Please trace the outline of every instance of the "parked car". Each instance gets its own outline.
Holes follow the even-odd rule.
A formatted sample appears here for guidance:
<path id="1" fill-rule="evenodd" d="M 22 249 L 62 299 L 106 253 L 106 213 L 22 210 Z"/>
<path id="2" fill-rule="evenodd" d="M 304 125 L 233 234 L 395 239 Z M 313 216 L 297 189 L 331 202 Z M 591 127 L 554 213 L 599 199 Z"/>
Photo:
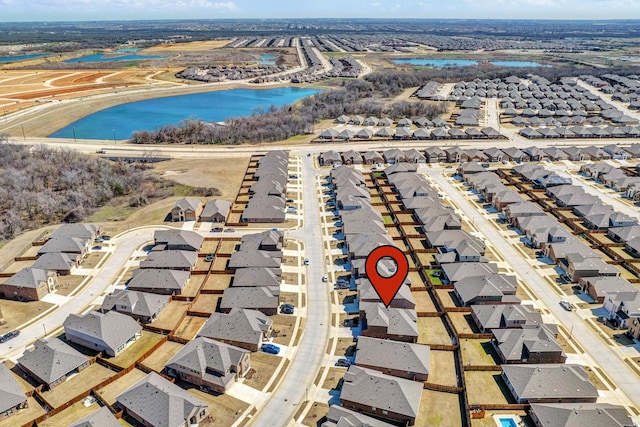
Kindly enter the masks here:
<path id="1" fill-rule="evenodd" d="M 309 261 L 310 262 L 308 258 L 305 258 L 304 261 L 304 265 L 309 265 Z"/>
<path id="2" fill-rule="evenodd" d="M 97 246 L 92 247 L 92 250 L 101 250 L 102 248 L 103 247 L 99 245 L 95 245 Z"/>
<path id="3" fill-rule="evenodd" d="M 111 238 L 111 236 L 107 235 L 102 235 L 100 238 L 104 241 L 109 241 Z"/>
<path id="4" fill-rule="evenodd" d="M 235 232 L 235 229 L 233 228 L 228 228 L 224 229 L 224 232 Z"/>
<path id="5" fill-rule="evenodd" d="M 336 363 L 336 366 L 343 367 L 350 367 L 351 363 L 348 359 L 344 358 L 340 358 Z"/>
<path id="6" fill-rule="evenodd" d="M 284 303 L 283 302 L 282 307 L 294 308 L 294 305 L 290 303 Z"/>
<path id="7" fill-rule="evenodd" d="M 322 278 L 322 282 L 328 282 L 328 276 L 326 275 L 325 274 Z"/>
<path id="8" fill-rule="evenodd" d="M 96 243 L 102 243 L 105 241 L 100 237 L 97 238 L 93 241 Z"/>
<path id="9" fill-rule="evenodd" d="M 282 304 L 280 309 L 281 313 L 286 314 L 294 314 L 294 306 L 291 304 Z"/>
<path id="10" fill-rule="evenodd" d="M 261 350 L 266 353 L 273 354 L 278 354 L 280 351 L 280 347 L 277 346 L 273 344 L 264 344 L 263 346 L 262 344 Z"/>
<path id="11" fill-rule="evenodd" d="M 341 221 L 337 221 L 334 225 L 337 227 L 341 227 L 343 226 L 343 222 Z"/>
<path id="12" fill-rule="evenodd" d="M 212 254 L 205 256 L 205 261 L 208 262 L 212 262 L 214 259 L 214 255 L 210 255 Z"/>
<path id="13" fill-rule="evenodd" d="M 560 304 L 564 309 L 568 311 L 572 311 L 574 307 L 573 306 L 569 301 L 565 300 L 561 300 L 560 303 Z"/>
<path id="14" fill-rule="evenodd" d="M 292 175 L 289 175 L 289 178 L 292 179 L 298 179 L 298 175 L 294 175 L 296 174 Z"/>
<path id="15" fill-rule="evenodd" d="M 101 150 L 97 150 L 96 153 L 97 154 L 106 154 L 106 150 L 104 149 L 99 149 Z"/>
<path id="16" fill-rule="evenodd" d="M 287 199 L 287 203 L 294 203 L 294 200 L 292 199 Z"/>
<path id="17" fill-rule="evenodd" d="M 213 227 L 211 230 L 211 232 L 222 232 L 223 230 L 223 228 L 221 227 Z"/>
<path id="18" fill-rule="evenodd" d="M 6 342 L 7 341 L 16 337 L 20 334 L 20 331 L 19 330 L 15 330 L 10 332 L 9 332 L 1 336 L 0 337 L 0 343 Z"/>

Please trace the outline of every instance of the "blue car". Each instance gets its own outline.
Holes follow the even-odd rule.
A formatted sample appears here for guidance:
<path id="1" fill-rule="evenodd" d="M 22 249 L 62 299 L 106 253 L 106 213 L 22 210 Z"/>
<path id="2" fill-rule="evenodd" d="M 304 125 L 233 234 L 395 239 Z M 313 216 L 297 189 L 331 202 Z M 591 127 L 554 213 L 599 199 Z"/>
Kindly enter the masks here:
<path id="1" fill-rule="evenodd" d="M 280 351 L 280 347 L 277 346 L 273 344 L 264 344 L 263 346 L 262 344 L 261 350 L 266 353 L 273 354 L 278 354 Z"/>

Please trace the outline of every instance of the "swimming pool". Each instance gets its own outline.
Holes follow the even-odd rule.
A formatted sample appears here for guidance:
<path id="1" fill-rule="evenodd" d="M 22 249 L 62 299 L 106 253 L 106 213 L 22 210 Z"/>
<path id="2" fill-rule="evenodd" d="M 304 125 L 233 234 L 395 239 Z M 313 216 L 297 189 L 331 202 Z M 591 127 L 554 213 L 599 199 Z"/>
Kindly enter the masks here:
<path id="1" fill-rule="evenodd" d="M 498 420 L 500 424 L 501 427 L 518 427 L 517 424 L 513 418 L 498 418 Z"/>

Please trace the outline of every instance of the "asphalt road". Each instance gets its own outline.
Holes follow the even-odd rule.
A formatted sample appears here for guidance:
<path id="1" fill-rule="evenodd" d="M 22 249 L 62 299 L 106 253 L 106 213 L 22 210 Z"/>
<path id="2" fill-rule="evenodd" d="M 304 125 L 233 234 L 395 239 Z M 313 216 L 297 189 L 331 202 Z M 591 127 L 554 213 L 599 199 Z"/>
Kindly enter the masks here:
<path id="1" fill-rule="evenodd" d="M 30 326 L 22 330 L 19 336 L 5 343 L 0 344 L 0 359 L 14 359 L 21 356 L 25 348 L 36 340 L 44 336 L 45 330 L 49 333 L 61 327 L 68 315 L 81 313 L 116 280 L 119 273 L 134 251 L 147 242 L 152 241 L 155 230 L 165 227 L 145 227 L 127 232 L 109 241 L 118 245 L 101 269 L 99 274 L 91 280 L 89 284 L 71 299 L 49 315 Z"/>
<path id="2" fill-rule="evenodd" d="M 559 305 L 560 298 L 528 262 L 520 256 L 507 256 L 515 251 L 510 242 L 496 230 L 494 226 L 449 182 L 440 169 L 431 169 L 426 172 L 441 188 L 468 218 L 472 219 L 474 225 L 494 246 L 504 257 L 511 266 L 533 291 L 544 305 L 567 330 L 572 329 L 572 339 L 578 342 L 595 363 L 601 367 L 625 396 L 619 396 L 621 404 L 632 402 L 636 407 L 640 407 L 640 390 L 636 374 L 628 367 L 619 354 L 610 346 L 604 343 L 600 338 L 579 316 L 576 312 L 568 312 Z"/>

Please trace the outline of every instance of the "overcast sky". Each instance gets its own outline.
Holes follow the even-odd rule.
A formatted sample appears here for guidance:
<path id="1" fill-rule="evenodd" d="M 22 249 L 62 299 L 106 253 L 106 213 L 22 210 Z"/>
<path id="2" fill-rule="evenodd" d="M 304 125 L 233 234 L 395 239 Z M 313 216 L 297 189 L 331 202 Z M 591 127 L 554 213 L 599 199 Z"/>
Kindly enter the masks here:
<path id="1" fill-rule="evenodd" d="M 0 0 L 0 21 L 112 20 L 137 19 L 172 19 L 267 18 L 471 18 L 484 19 L 488 18 L 543 19 L 640 19 L 640 0 L 451 0 L 444 2 L 440 0 L 404 0 L 400 1 L 378 0 L 246 0 L 221 1 L 200 0 Z"/>

